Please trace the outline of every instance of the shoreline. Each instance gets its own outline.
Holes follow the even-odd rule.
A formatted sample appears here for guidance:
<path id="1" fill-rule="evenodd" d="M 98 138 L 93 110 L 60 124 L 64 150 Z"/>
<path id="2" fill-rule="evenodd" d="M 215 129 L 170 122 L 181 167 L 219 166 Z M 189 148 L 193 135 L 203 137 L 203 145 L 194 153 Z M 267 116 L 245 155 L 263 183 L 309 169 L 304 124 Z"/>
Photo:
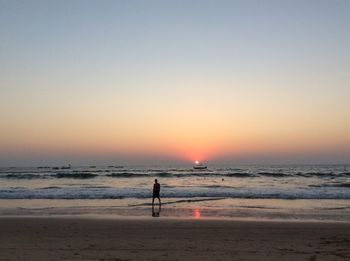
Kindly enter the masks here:
<path id="1" fill-rule="evenodd" d="M 192 219 L 170 219 L 156 218 L 134 219 L 111 219 L 72 217 L 0 217 L 0 242 L 2 253 L 0 260 L 83 260 L 219 260 L 335 260 L 348 260 L 350 256 L 350 222 L 304 222 L 252 221 Z"/>
<path id="2" fill-rule="evenodd" d="M 105 214 L 97 215 L 84 214 L 78 215 L 66 215 L 36 215 L 23 215 L 19 216 L 11 215 L 4 216 L 0 215 L 0 221 L 2 220 L 21 219 L 28 220 L 32 219 L 37 220 L 46 220 L 44 219 L 53 220 L 77 220 L 118 221 L 135 221 L 135 222 L 139 221 L 143 222 L 144 221 L 149 222 L 147 221 L 158 220 L 154 222 L 158 222 L 200 222 L 204 222 L 243 223 L 274 223 L 278 224 L 293 223 L 318 224 L 316 223 L 325 224 L 350 224 L 350 220 L 328 220 L 306 219 L 283 219 L 243 218 L 210 217 L 192 218 L 194 217 L 163 217 L 141 216 L 134 216 L 108 215 L 103 215 Z"/>
<path id="3" fill-rule="evenodd" d="M 299 221 L 350 221 L 350 200 L 283 200 L 267 199 L 263 200 L 259 199 L 221 199 L 214 202 L 201 199 L 196 201 L 188 200 L 164 199 L 160 215 L 160 218 L 169 218 L 180 219 L 184 218 L 193 219 L 215 219 L 222 220 L 226 219 L 239 220 L 246 220 Z M 0 216 L 6 217 L 27 216 L 37 217 L 66 216 L 88 216 L 119 218 L 135 217 L 146 218 L 152 216 L 150 201 L 147 199 L 142 200 L 136 199 L 102 200 L 0 200 Z"/>

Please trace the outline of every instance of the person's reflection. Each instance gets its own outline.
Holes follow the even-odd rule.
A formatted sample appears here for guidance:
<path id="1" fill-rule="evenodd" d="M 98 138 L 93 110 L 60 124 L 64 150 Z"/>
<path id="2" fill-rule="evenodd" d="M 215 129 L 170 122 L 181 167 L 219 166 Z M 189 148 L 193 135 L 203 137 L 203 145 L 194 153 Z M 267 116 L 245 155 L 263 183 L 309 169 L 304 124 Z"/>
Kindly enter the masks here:
<path id="1" fill-rule="evenodd" d="M 158 206 L 158 210 L 155 210 L 154 208 L 154 204 L 152 204 L 152 216 L 155 217 L 160 217 L 161 207 L 160 203 Z"/>

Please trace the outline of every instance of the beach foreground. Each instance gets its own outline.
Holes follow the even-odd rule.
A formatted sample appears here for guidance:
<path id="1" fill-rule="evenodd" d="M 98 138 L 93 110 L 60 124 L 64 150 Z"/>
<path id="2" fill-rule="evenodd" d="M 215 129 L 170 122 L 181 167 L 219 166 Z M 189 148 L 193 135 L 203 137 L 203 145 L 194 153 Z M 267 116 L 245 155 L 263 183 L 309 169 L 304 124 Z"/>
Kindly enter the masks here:
<path id="1" fill-rule="evenodd" d="M 146 219 L 123 219 L 61 218 L 8 217 L 0 219 L 0 237 L 1 253 L 0 260 L 166 260 L 350 260 L 350 223 L 342 222 L 276 222 L 248 221 L 164 219 L 160 218 Z"/>

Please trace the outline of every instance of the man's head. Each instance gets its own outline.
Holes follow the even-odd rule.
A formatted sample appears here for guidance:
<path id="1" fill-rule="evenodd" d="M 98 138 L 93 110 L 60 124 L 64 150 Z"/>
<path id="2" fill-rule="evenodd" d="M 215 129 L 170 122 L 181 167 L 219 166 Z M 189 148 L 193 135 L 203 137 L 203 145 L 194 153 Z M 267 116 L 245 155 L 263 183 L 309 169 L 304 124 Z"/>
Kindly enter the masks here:
<path id="1" fill-rule="evenodd" d="M 157 179 L 155 179 L 155 183 L 157 183 Z"/>

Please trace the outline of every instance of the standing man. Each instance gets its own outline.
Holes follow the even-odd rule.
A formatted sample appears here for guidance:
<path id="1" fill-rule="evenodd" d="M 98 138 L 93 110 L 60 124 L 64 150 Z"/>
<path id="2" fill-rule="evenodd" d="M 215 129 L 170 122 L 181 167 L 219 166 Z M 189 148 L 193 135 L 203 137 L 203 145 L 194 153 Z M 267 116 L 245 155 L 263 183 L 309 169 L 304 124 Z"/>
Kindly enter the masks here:
<path id="1" fill-rule="evenodd" d="M 161 208 L 160 191 L 160 185 L 157 180 L 156 178 L 155 181 L 155 182 L 153 186 L 153 191 L 152 208 L 152 216 L 159 216 L 159 213 Z M 158 198 L 159 202 L 159 212 L 155 213 L 154 210 L 154 202 L 155 198 Z"/>

